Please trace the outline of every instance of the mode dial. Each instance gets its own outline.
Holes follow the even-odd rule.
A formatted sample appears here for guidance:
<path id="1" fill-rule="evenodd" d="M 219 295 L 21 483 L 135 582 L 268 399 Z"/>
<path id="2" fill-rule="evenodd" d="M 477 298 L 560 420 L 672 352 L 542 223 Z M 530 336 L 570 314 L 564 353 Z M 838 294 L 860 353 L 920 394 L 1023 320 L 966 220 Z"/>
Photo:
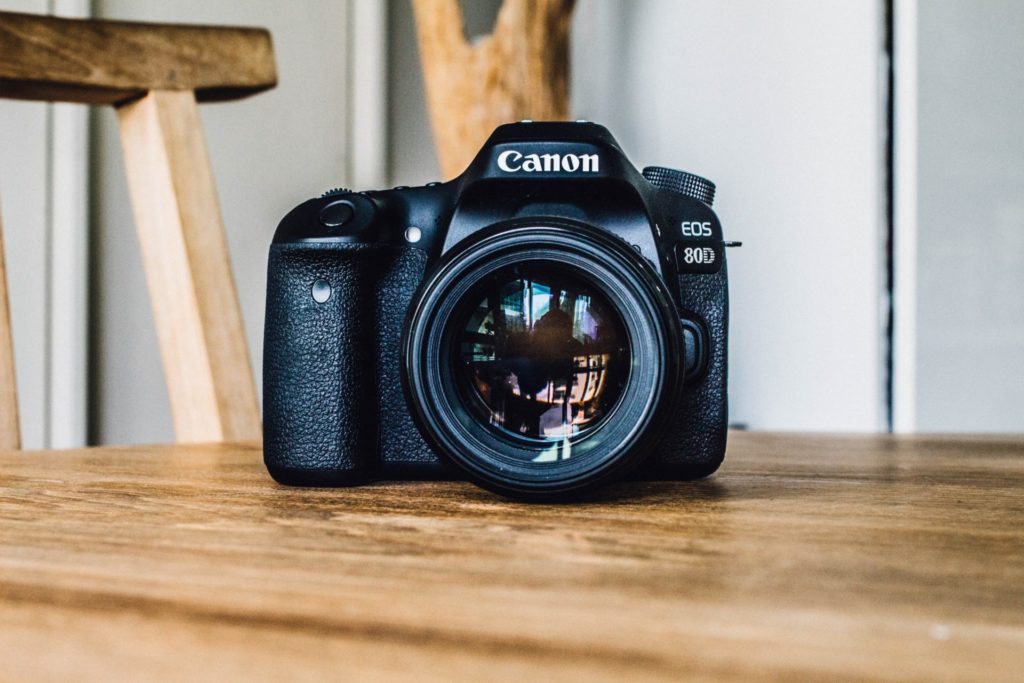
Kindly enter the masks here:
<path id="1" fill-rule="evenodd" d="M 679 170 L 660 166 L 651 166 L 643 169 L 642 176 L 657 187 L 697 199 L 710 206 L 713 202 L 716 189 L 714 183 L 700 176 Z"/>

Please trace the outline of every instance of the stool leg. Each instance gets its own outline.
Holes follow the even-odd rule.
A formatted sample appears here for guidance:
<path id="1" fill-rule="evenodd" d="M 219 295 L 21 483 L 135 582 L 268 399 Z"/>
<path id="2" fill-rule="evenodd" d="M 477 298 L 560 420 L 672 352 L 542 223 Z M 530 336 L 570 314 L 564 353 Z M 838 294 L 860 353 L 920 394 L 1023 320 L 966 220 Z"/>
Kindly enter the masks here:
<path id="1" fill-rule="evenodd" d="M 140 242 L 173 415 L 176 437 L 179 442 L 233 441 L 259 439 L 261 432 L 256 391 L 219 207 L 193 91 L 152 91 L 141 99 L 119 107 L 117 111 L 135 223 Z"/>
<path id="2" fill-rule="evenodd" d="M 0 224 L 0 450 L 16 450 L 20 448 L 20 438 L 16 380 L 10 317 L 8 303 L 2 232 L 2 224 Z"/>

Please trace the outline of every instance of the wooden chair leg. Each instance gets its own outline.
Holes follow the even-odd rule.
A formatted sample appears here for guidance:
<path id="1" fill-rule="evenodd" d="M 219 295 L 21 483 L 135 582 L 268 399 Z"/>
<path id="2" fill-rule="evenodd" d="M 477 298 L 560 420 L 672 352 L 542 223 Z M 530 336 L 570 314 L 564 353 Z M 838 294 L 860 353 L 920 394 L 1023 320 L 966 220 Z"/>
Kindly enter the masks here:
<path id="1" fill-rule="evenodd" d="M 260 439 L 261 431 L 257 396 L 217 197 L 193 91 L 155 91 L 117 109 L 130 193 L 163 360 L 177 440 L 181 442 L 231 441 Z"/>
<path id="2" fill-rule="evenodd" d="M 0 223 L 0 450 L 16 450 L 20 448 L 20 438 L 16 379 L 14 361 L 12 336 L 7 293 L 2 230 L 2 223 Z"/>

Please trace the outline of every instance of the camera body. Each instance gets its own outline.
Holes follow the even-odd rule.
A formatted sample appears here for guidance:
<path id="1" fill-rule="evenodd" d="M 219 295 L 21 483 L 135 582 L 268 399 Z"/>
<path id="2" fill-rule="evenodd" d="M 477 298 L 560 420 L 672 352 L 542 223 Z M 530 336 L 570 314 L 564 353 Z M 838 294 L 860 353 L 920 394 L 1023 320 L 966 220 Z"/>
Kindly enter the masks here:
<path id="1" fill-rule="evenodd" d="M 270 248 L 264 354 L 264 455 L 269 472 L 281 484 L 340 487 L 378 479 L 469 478 L 502 493 L 529 495 L 533 487 L 494 480 L 513 466 L 496 464 L 494 478 L 475 470 L 474 452 L 490 448 L 483 425 L 479 443 L 450 425 L 470 421 L 456 396 L 449 416 L 432 414 L 458 379 L 427 366 L 460 365 L 460 349 L 500 337 L 509 316 L 530 315 L 526 304 L 476 325 L 473 339 L 449 353 L 431 331 L 443 323 L 436 313 L 461 295 L 457 269 L 470 260 L 482 267 L 502 259 L 584 271 L 591 290 L 602 289 L 621 321 L 625 362 L 620 362 L 620 407 L 603 410 L 625 426 L 619 437 L 606 426 L 594 445 L 618 437 L 634 452 L 623 465 L 573 475 L 570 481 L 536 489 L 542 496 L 577 491 L 609 478 L 690 479 L 712 474 L 723 460 L 726 445 L 728 296 L 725 250 L 721 226 L 711 207 L 715 186 L 700 177 L 658 166 L 637 172 L 606 128 L 592 123 L 521 122 L 498 127 L 464 174 L 448 182 L 365 192 L 334 190 L 300 204 L 281 221 Z M 601 361 L 590 360 L 590 370 L 578 370 L 544 407 L 585 398 L 582 384 L 599 380 Z M 590 300 L 535 287 L 524 295 L 534 307 L 533 291 L 544 292 L 548 307 L 573 312 Z M 564 444 L 553 458 L 567 464 L 574 427 L 545 442 Z M 493 389 L 479 372 L 464 383 L 493 402 Z M 567 424 L 601 408 L 562 407 Z M 523 379 L 505 367 L 501 387 Z M 507 400 L 540 400 L 518 388 Z M 629 420 L 644 421 L 643 435 L 629 431 Z M 493 372 L 493 348 L 479 365 Z M 644 309 L 646 317 L 630 323 L 633 309 Z M 601 311 L 580 314 L 586 323 Z M 643 363 L 650 356 L 654 375 Z"/>

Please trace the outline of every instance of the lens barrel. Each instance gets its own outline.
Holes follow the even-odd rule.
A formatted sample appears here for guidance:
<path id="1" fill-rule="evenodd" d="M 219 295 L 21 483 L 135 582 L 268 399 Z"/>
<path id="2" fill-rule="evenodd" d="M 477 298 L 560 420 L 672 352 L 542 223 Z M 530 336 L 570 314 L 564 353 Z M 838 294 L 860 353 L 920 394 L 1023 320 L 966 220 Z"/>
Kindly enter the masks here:
<path id="1" fill-rule="evenodd" d="M 649 453 L 675 410 L 682 385 L 682 332 L 674 304 L 655 268 L 623 241 L 605 230 L 577 221 L 535 218 L 496 224 L 455 246 L 426 278 L 410 314 L 403 341 L 403 380 L 410 409 L 423 435 L 436 451 L 485 488 L 516 497 L 555 498 L 577 496 L 637 466 Z"/>

